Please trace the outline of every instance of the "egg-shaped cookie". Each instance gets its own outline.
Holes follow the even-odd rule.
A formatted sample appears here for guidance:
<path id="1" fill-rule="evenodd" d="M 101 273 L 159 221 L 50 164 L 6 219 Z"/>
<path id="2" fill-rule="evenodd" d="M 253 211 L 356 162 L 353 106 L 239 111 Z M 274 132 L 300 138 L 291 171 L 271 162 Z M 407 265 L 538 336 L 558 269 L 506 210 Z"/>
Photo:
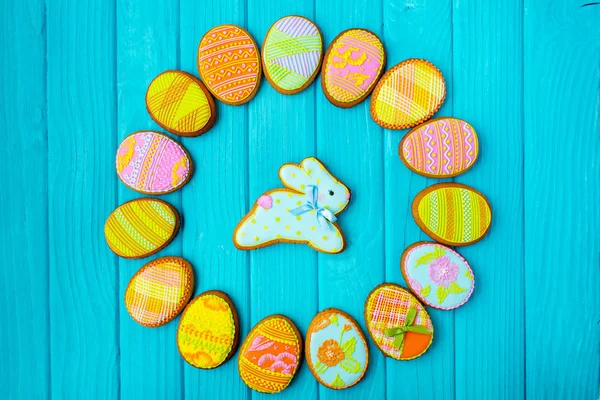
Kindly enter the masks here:
<path id="1" fill-rule="evenodd" d="M 412 171 L 424 176 L 436 178 L 445 178 L 457 176 L 471 169 L 479 156 L 479 147 L 477 134 L 470 124 L 462 120 L 449 117 L 443 117 L 430 120 L 410 130 L 399 144 L 399 155 L 403 163 Z"/>
<path id="2" fill-rule="evenodd" d="M 118 147 L 116 158 L 116 168 L 119 179 L 128 187 L 140 193 L 158 195 L 172 192 L 184 186 L 192 176 L 193 164 L 190 155 L 182 145 L 169 137 L 160 133 L 152 131 L 140 131 L 132 134 L 125 138 Z"/>
<path id="3" fill-rule="evenodd" d="M 302 349 L 302 338 L 293 322 L 285 316 L 276 314 L 266 317 L 253 327 L 241 347 L 238 358 L 238 369 L 242 380 L 247 386 L 256 391 L 269 394 L 281 392 L 289 385 L 299 367 Z"/>
<path id="4" fill-rule="evenodd" d="M 385 283 L 378 286 L 369 294 L 365 303 L 364 315 L 368 332 L 378 348 L 385 356 L 400 360 L 409 360 L 419 357 L 427 351 L 433 340 L 433 324 L 425 308 L 412 294 L 401 286 L 391 283 Z"/>
<path id="5" fill-rule="evenodd" d="M 380 39 L 373 32 L 363 29 L 350 29 L 340 33 L 330 44 L 324 57 L 321 80 L 323 93 L 331 103 L 339 107 L 348 108 L 361 103 L 371 92 L 383 72 L 385 65 L 385 49 Z"/>
<path id="6" fill-rule="evenodd" d="M 153 254 L 166 247 L 174 238 L 179 228 L 180 220 L 177 210 L 170 204 L 162 200 L 151 198 L 142 198 L 129 201 L 116 208 L 109 216 L 105 224 L 105 237 L 110 248 L 114 253 L 122 257 L 132 259 L 143 258 Z"/>
<path id="7" fill-rule="evenodd" d="M 224 292 L 214 290 L 200 294 L 189 303 L 183 312 L 180 320 L 176 338 L 177 346 L 182 358 L 192 366 L 202 369 L 212 369 L 221 365 L 232 357 L 238 344 L 239 332 L 239 325 L 236 310 L 230 298 Z"/>
<path id="8" fill-rule="evenodd" d="M 431 307 L 443 310 L 451 310 L 459 307 L 467 302 L 474 290 L 474 275 L 469 263 L 459 254 L 449 247 L 435 242 L 419 242 L 413 244 L 406 249 L 401 258 L 400 266 L 403 277 L 411 290 L 422 302 Z"/>
<path id="9" fill-rule="evenodd" d="M 457 183 L 439 183 L 431 186 L 418 193 L 412 204 L 412 215 L 419 227 L 428 235 L 438 242 L 451 246 L 463 246 L 472 244 L 482 239 L 487 233 L 491 225 L 492 214 L 490 204 L 483 194 L 468 186 Z"/>
<path id="10" fill-rule="evenodd" d="M 125 304 L 128 312 L 135 321 L 144 326 L 151 327 L 156 327 L 164 325 L 173 319 L 184 309 L 192 294 L 194 283 L 194 277 L 192 268 L 189 262 L 182 258 L 169 256 L 156 259 L 146 264 L 131 278 L 125 293 Z"/>
<path id="11" fill-rule="evenodd" d="M 408 59 L 388 70 L 378 83 L 374 90 L 370 105 L 370 113 L 373 120 L 384 128 L 391 129 L 406 129 L 417 125 L 427 120 L 439 110 L 446 96 L 446 88 L 444 78 L 438 68 L 428 61 L 420 59 Z"/>
<path id="12" fill-rule="evenodd" d="M 263 42 L 262 51 L 262 65 L 266 79 L 274 89 L 283 94 L 294 94 L 303 90 L 312 83 L 319 71 L 323 54 L 323 45 L 321 33 L 316 25 L 308 19 L 300 16 L 286 16 L 275 22 L 268 31 Z"/>
<path id="13" fill-rule="evenodd" d="M 261 73 L 261 63 L 257 44 L 247 31 L 236 25 L 228 24 L 215 27 L 208 31 L 202 38 L 198 47 L 197 64 L 201 78 L 210 92 L 219 100 L 229 105 L 241 105 L 251 100 L 257 92 L 260 83 Z"/>
<path id="14" fill-rule="evenodd" d="M 205 133 L 213 126 L 216 119 L 216 109 L 212 97 L 202 82 L 192 75 L 183 71 L 169 70 L 160 74 L 150 83 L 146 95 L 146 107 L 151 118 L 161 127 L 174 134 L 187 137 L 193 137 Z"/>
<path id="15" fill-rule="evenodd" d="M 330 308 L 322 311 L 315 316 L 309 326 L 306 337 L 305 355 L 307 363 L 311 372 L 318 382 L 327 387 L 338 390 L 353 386 L 362 379 L 367 369 L 369 356 L 366 340 L 360 328 L 354 319 L 343 311 L 334 308 Z"/>

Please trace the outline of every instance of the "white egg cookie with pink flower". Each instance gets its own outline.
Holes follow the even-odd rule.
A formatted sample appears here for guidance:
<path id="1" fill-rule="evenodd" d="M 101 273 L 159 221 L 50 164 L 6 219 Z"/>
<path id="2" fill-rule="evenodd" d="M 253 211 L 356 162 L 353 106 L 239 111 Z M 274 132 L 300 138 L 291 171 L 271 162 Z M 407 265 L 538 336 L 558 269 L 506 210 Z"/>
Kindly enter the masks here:
<path id="1" fill-rule="evenodd" d="M 465 304 L 472 294 L 474 287 L 474 278 L 472 270 L 468 262 L 459 254 L 451 248 L 441 244 L 432 242 L 418 242 L 408 247 L 404 252 L 401 259 L 401 271 L 407 284 L 413 293 L 422 301 L 431 307 L 443 310 L 452 310 Z"/>

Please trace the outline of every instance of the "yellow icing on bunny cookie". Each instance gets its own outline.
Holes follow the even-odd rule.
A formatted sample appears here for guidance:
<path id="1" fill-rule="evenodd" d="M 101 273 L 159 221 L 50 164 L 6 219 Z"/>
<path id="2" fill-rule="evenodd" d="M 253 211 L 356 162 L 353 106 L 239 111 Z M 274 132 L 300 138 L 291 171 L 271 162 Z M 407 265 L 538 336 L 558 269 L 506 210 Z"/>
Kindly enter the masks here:
<path id="1" fill-rule="evenodd" d="M 306 244 L 318 251 L 329 253 L 339 253 L 345 249 L 344 236 L 336 222 L 338 214 L 346 208 L 351 197 L 349 189 L 329 172 L 320 161 L 313 157 L 305 158 L 300 164 L 284 164 L 279 171 L 279 177 L 286 188 L 271 190 L 260 196 L 255 205 L 236 227 L 233 238 L 235 246 L 240 249 L 247 250 L 258 248 L 282 242 L 301 243 Z M 274 220 L 279 223 L 270 224 Z"/>

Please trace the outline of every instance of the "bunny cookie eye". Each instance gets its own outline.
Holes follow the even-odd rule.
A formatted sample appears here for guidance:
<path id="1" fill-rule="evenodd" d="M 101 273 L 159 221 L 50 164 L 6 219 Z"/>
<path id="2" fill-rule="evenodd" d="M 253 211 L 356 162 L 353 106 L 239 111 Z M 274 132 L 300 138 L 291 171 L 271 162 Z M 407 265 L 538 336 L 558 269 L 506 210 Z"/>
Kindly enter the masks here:
<path id="1" fill-rule="evenodd" d="M 335 193 L 331 190 L 328 191 L 330 196 L 333 196 L 334 194 Z"/>

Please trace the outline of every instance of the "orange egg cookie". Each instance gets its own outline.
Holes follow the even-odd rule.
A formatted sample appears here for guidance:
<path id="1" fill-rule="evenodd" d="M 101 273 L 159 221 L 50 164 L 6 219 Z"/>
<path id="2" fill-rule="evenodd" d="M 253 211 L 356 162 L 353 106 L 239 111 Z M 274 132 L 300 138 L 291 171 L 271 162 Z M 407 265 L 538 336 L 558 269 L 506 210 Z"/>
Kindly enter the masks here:
<path id="1" fill-rule="evenodd" d="M 243 343 L 238 358 L 238 367 L 241 378 L 247 386 L 256 391 L 266 393 L 279 393 L 289 385 L 299 367 L 302 349 L 302 338 L 293 322 L 283 315 L 272 315 L 262 320 L 252 329 Z"/>
<path id="2" fill-rule="evenodd" d="M 194 284 L 193 270 L 189 262 L 179 257 L 163 257 L 152 261 L 143 266 L 132 278 L 127 287 L 125 295 L 125 304 L 128 312 L 135 321 L 147 327 L 155 327 L 163 325 L 175 318 L 185 307 L 191 296 Z"/>
<path id="3" fill-rule="evenodd" d="M 158 125 L 172 133 L 177 135 L 189 137 L 197 136 L 208 131 L 213 125 L 216 119 L 216 109 L 212 97 L 202 82 L 192 75 L 182 71 L 169 70 L 162 73 L 155 78 L 149 86 L 146 95 L 146 104 L 149 115 Z"/>
<path id="4" fill-rule="evenodd" d="M 438 111 L 444 101 L 446 94 L 445 82 L 439 69 L 426 60 L 416 59 L 408 59 L 395 66 L 385 73 L 375 88 L 371 97 L 370 112 L 372 119 L 381 126 L 388 129 L 403 129 L 412 127 L 425 121 Z"/>
<path id="5" fill-rule="evenodd" d="M 228 24 L 218 26 L 208 31 L 201 40 L 199 45 L 197 59 L 199 74 L 209 90 L 217 99 L 227 104 L 236 105 L 244 104 L 253 98 L 259 87 L 261 75 L 261 65 L 258 47 L 251 35 L 240 27 L 235 25 Z"/>
<path id="6" fill-rule="evenodd" d="M 416 358 L 426 352 L 433 340 L 433 324 L 425 308 L 409 291 L 398 285 L 391 283 L 385 283 L 378 286 L 369 294 L 365 303 L 364 315 L 368 331 L 372 339 L 385 356 L 400 360 L 408 360 Z"/>
<path id="7" fill-rule="evenodd" d="M 116 208 L 109 216 L 105 224 L 105 237 L 111 250 L 121 257 L 133 259 L 146 257 L 155 253 L 166 247 L 173 239 L 178 231 L 180 223 L 179 215 L 176 209 L 165 201 L 153 198 L 142 198 L 129 201 Z"/>
<path id="8" fill-rule="evenodd" d="M 192 366 L 203 369 L 210 369 L 218 367 L 232 357 L 238 344 L 239 332 L 239 326 L 237 314 L 233 303 L 225 293 L 218 291 L 209 291 L 199 295 L 192 300 L 185 309 L 181 317 L 177 333 L 177 346 L 182 357 Z"/>

